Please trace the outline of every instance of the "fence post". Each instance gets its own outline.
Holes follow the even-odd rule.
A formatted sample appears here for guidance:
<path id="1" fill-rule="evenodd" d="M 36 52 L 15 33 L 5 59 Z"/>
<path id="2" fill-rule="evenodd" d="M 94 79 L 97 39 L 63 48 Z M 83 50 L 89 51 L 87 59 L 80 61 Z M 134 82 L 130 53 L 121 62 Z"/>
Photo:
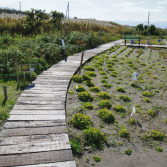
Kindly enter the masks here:
<path id="1" fill-rule="evenodd" d="M 20 85 L 19 74 L 17 72 L 17 76 L 18 88 Z"/>
<path id="2" fill-rule="evenodd" d="M 84 53 L 85 52 L 82 52 L 81 58 L 80 67 L 79 76 L 81 73 L 82 64 Z"/>
<path id="3" fill-rule="evenodd" d="M 7 99 L 7 88 L 4 84 L 3 88 L 4 92 L 4 97 L 6 101 Z"/>
<path id="4" fill-rule="evenodd" d="M 126 45 L 126 35 L 124 41 L 125 39 L 125 47 Z"/>

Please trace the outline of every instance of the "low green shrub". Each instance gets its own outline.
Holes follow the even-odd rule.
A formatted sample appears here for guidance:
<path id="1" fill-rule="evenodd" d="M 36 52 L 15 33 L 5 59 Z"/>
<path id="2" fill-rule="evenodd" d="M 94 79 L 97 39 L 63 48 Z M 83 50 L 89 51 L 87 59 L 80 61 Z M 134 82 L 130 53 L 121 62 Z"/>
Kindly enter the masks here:
<path id="1" fill-rule="evenodd" d="M 159 147 L 157 147 L 156 150 L 158 152 L 163 152 L 163 148 Z"/>
<path id="2" fill-rule="evenodd" d="M 107 83 L 104 83 L 103 86 L 107 88 L 111 88 L 111 84 Z"/>
<path id="3" fill-rule="evenodd" d="M 129 137 L 129 131 L 125 129 L 121 129 L 119 132 L 120 137 L 127 138 Z"/>
<path id="4" fill-rule="evenodd" d="M 108 82 L 104 79 L 102 79 L 101 81 L 102 83 L 106 83 Z"/>
<path id="5" fill-rule="evenodd" d="M 136 120 L 132 118 L 128 120 L 128 124 L 131 125 L 135 125 L 136 124 Z"/>
<path id="6" fill-rule="evenodd" d="M 152 101 L 148 98 L 144 98 L 144 101 L 148 103 L 150 103 Z"/>
<path id="7" fill-rule="evenodd" d="M 70 141 L 72 152 L 74 155 L 80 154 L 82 151 L 82 147 L 80 141 L 74 138 L 75 139 L 73 139 Z"/>
<path id="8" fill-rule="evenodd" d="M 113 68 L 108 68 L 109 71 L 115 71 L 115 69 Z M 114 75 L 114 74 L 117 75 L 115 73 L 111 73 Z"/>
<path id="9" fill-rule="evenodd" d="M 93 158 L 96 162 L 100 162 L 101 161 L 101 157 L 98 157 L 96 154 Z"/>
<path id="10" fill-rule="evenodd" d="M 107 75 L 103 75 L 104 80 L 105 79 L 108 79 L 108 76 Z"/>
<path id="11" fill-rule="evenodd" d="M 107 60 L 106 63 L 108 64 L 115 65 L 115 63 L 113 61 L 109 60 Z"/>
<path id="12" fill-rule="evenodd" d="M 125 154 L 130 155 L 131 155 L 132 151 L 133 150 L 128 149 L 124 151 Z"/>
<path id="13" fill-rule="evenodd" d="M 165 135 L 161 132 L 154 130 L 152 130 L 151 135 L 152 138 L 158 140 L 163 140 L 164 136 Z"/>
<path id="14" fill-rule="evenodd" d="M 100 71 L 100 74 L 103 75 L 107 75 L 107 73 L 103 71 Z"/>
<path id="15" fill-rule="evenodd" d="M 157 79 L 157 76 L 153 76 L 153 79 Z"/>
<path id="16" fill-rule="evenodd" d="M 89 129 L 86 129 L 82 132 L 84 132 L 84 135 L 85 139 L 89 145 L 96 145 L 97 147 L 101 147 L 103 143 L 107 140 L 107 136 L 99 130 L 100 129 L 90 127 Z"/>
<path id="17" fill-rule="evenodd" d="M 86 81 L 87 80 L 91 80 L 92 78 L 88 75 L 84 74 L 83 76 L 83 80 Z"/>
<path id="18" fill-rule="evenodd" d="M 114 110 L 121 113 L 125 113 L 126 112 L 125 108 L 121 105 L 116 105 L 114 108 Z"/>
<path id="19" fill-rule="evenodd" d="M 101 92 L 100 91 L 99 87 L 95 86 L 94 87 L 90 87 L 89 90 L 95 93 Z"/>
<path id="20" fill-rule="evenodd" d="M 113 112 L 110 112 L 106 109 L 102 109 L 98 111 L 98 115 L 100 119 L 101 119 L 105 122 L 107 123 L 111 123 L 114 122 L 115 118 L 113 114 L 111 113 Z"/>
<path id="21" fill-rule="evenodd" d="M 121 87 L 120 87 L 115 90 L 119 92 L 125 93 L 125 88 Z"/>
<path id="22" fill-rule="evenodd" d="M 98 95 L 98 97 L 104 100 L 109 99 L 111 98 L 109 94 L 107 93 L 109 92 L 100 92 L 96 95 Z"/>
<path id="23" fill-rule="evenodd" d="M 83 68 L 84 70 L 91 71 L 95 71 L 94 67 L 90 66 L 87 66 Z"/>
<path id="24" fill-rule="evenodd" d="M 112 72 L 110 75 L 113 77 L 117 77 L 117 74 L 116 74 Z"/>
<path id="25" fill-rule="evenodd" d="M 86 102 L 88 103 L 84 103 L 84 108 L 87 109 L 92 110 L 93 108 L 93 104 L 90 102 Z"/>
<path id="26" fill-rule="evenodd" d="M 90 71 L 86 71 L 88 72 L 85 72 L 85 74 L 91 77 L 96 77 L 97 76 L 95 72 Z"/>
<path id="27" fill-rule="evenodd" d="M 78 83 L 82 83 L 83 79 L 83 77 L 79 75 L 73 75 L 72 78 L 73 81 Z"/>
<path id="28" fill-rule="evenodd" d="M 112 68 L 114 66 L 110 64 L 107 65 L 108 68 Z"/>
<path id="29" fill-rule="evenodd" d="M 119 98 L 123 100 L 125 102 L 130 102 L 131 101 L 130 97 L 129 97 L 125 95 L 120 95 Z"/>
<path id="30" fill-rule="evenodd" d="M 88 80 L 83 82 L 85 83 L 85 85 L 89 87 L 92 87 L 96 85 L 92 82 L 94 81 Z"/>
<path id="31" fill-rule="evenodd" d="M 102 69 L 103 71 L 103 69 L 100 65 L 97 69 L 101 71 Z"/>
<path id="32" fill-rule="evenodd" d="M 142 94 L 143 96 L 147 97 L 151 97 L 152 96 L 151 92 L 147 91 L 143 91 Z"/>
<path id="33" fill-rule="evenodd" d="M 78 95 L 79 100 L 86 102 L 90 102 L 93 101 L 93 97 L 91 93 L 87 92 L 80 92 Z"/>
<path id="34" fill-rule="evenodd" d="M 111 102 L 108 100 L 103 100 L 99 102 L 98 105 L 100 108 L 105 108 L 110 109 L 112 106 Z"/>
<path id="35" fill-rule="evenodd" d="M 85 129 L 89 128 L 90 124 L 91 124 L 90 117 L 81 113 L 77 113 L 73 116 L 72 121 L 72 123 L 75 128 L 80 129 Z"/>
<path id="36" fill-rule="evenodd" d="M 147 110 L 147 114 L 153 117 L 157 116 L 156 115 L 156 112 L 155 111 L 150 109 L 151 110 Z"/>
<path id="37" fill-rule="evenodd" d="M 87 90 L 83 87 L 85 86 L 79 85 L 77 85 L 73 88 L 78 92 L 85 92 Z"/>
<path id="38" fill-rule="evenodd" d="M 138 85 L 135 83 L 130 83 L 130 87 L 131 86 L 135 88 L 138 88 Z"/>
<path id="39" fill-rule="evenodd" d="M 70 94 L 74 94 L 74 91 L 70 90 L 68 90 L 69 95 Z"/>
<path id="40" fill-rule="evenodd" d="M 165 121 L 165 124 L 167 124 L 167 118 Z"/>

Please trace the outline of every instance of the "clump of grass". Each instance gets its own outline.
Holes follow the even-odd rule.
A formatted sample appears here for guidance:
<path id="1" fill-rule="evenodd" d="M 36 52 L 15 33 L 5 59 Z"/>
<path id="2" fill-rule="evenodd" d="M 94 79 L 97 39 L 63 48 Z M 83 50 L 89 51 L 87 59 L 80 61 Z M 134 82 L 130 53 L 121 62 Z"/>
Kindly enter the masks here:
<path id="1" fill-rule="evenodd" d="M 111 84 L 107 83 L 104 83 L 103 86 L 107 88 L 111 88 Z"/>
<path id="2" fill-rule="evenodd" d="M 100 108 L 105 108 L 110 109 L 112 106 L 111 102 L 108 100 L 103 100 L 99 102 L 98 105 Z"/>
<path id="3" fill-rule="evenodd" d="M 120 95 L 119 98 L 123 100 L 125 102 L 130 102 L 131 101 L 130 97 L 129 97 L 125 95 Z"/>
<path id="4" fill-rule="evenodd" d="M 121 87 L 120 87 L 115 90 L 119 92 L 125 93 L 125 88 Z"/>
<path id="5" fill-rule="evenodd" d="M 73 75 L 72 78 L 73 81 L 77 83 L 82 83 L 83 79 L 83 77 L 79 75 Z"/>
<path id="6" fill-rule="evenodd" d="M 74 140 L 73 138 L 70 142 L 72 150 L 72 153 L 75 155 L 80 154 L 82 151 L 82 147 L 80 142 L 79 139 L 74 138 Z"/>
<path id="7" fill-rule="evenodd" d="M 150 103 L 152 101 L 148 98 L 144 98 L 144 101 L 148 103 Z"/>
<path id="8" fill-rule="evenodd" d="M 163 149 L 161 147 L 157 147 L 156 150 L 158 152 L 163 152 Z"/>
<path id="9" fill-rule="evenodd" d="M 165 135 L 161 132 L 154 130 L 152 130 L 151 135 L 152 138 L 158 140 L 163 140 L 164 136 Z"/>
<path id="10" fill-rule="evenodd" d="M 141 105 L 137 104 L 134 106 L 140 108 L 140 106 Z"/>
<path id="11" fill-rule="evenodd" d="M 89 86 L 87 87 L 92 87 L 96 85 L 92 82 L 94 81 L 88 80 L 83 82 L 85 83 L 85 85 Z"/>
<path id="12" fill-rule="evenodd" d="M 138 85 L 135 83 L 130 83 L 130 87 L 131 86 L 135 88 L 138 88 Z"/>
<path id="13" fill-rule="evenodd" d="M 106 109 L 102 109 L 98 111 L 98 114 L 99 118 L 103 120 L 104 122 L 109 123 L 110 123 L 114 122 L 115 118 L 113 114 L 111 114 L 113 113 Z"/>
<path id="14" fill-rule="evenodd" d="M 90 66 L 87 66 L 83 68 L 84 70 L 91 71 L 95 71 L 94 67 Z"/>
<path id="15" fill-rule="evenodd" d="M 115 69 L 113 68 L 108 68 L 109 71 L 115 71 Z M 112 73 L 113 74 L 114 76 L 114 73 Z M 115 74 L 115 75 L 116 75 L 117 74 Z"/>
<path id="16" fill-rule="evenodd" d="M 156 115 L 156 112 L 155 111 L 150 109 L 151 110 L 147 110 L 147 114 L 153 117 L 157 116 Z"/>
<path id="17" fill-rule="evenodd" d="M 91 77 L 96 77 L 97 76 L 95 72 L 89 71 L 88 70 L 85 74 Z"/>
<path id="18" fill-rule="evenodd" d="M 107 64 L 115 65 L 115 63 L 113 61 L 109 60 L 105 61 L 107 62 Z"/>
<path id="19" fill-rule="evenodd" d="M 80 92 L 78 95 L 79 100 L 86 102 L 90 102 L 93 101 L 93 97 L 91 93 L 87 92 Z"/>
<path id="20" fill-rule="evenodd" d="M 104 80 L 105 79 L 108 79 L 108 76 L 107 75 L 103 75 Z"/>
<path id="21" fill-rule="evenodd" d="M 112 68 L 114 66 L 112 64 L 108 64 L 107 66 L 108 68 Z"/>
<path id="22" fill-rule="evenodd" d="M 86 81 L 87 80 L 91 80 L 92 78 L 88 75 L 84 74 L 83 76 L 83 80 Z"/>
<path id="23" fill-rule="evenodd" d="M 129 131 L 125 129 L 121 129 L 119 132 L 120 137 L 127 138 L 129 137 Z"/>
<path id="24" fill-rule="evenodd" d="M 101 161 L 101 157 L 98 157 L 96 154 L 93 158 L 96 162 L 100 162 Z"/>
<path id="25" fill-rule="evenodd" d="M 89 157 L 86 157 L 85 160 L 86 163 L 89 163 Z"/>
<path id="26" fill-rule="evenodd" d="M 99 98 L 104 99 L 102 100 L 110 99 L 112 97 L 107 93 L 109 92 L 100 92 L 97 94 Z"/>
<path id="27" fill-rule="evenodd" d="M 121 105 L 116 105 L 114 108 L 114 110 L 121 113 L 125 113 L 126 111 L 126 109 Z"/>
<path id="28" fill-rule="evenodd" d="M 128 124 L 131 125 L 135 125 L 136 124 L 136 120 L 132 118 L 128 120 Z"/>
<path id="29" fill-rule="evenodd" d="M 107 75 L 107 73 L 103 71 L 100 71 L 100 74 L 103 75 Z"/>
<path id="30" fill-rule="evenodd" d="M 157 76 L 153 76 L 153 79 L 157 79 Z"/>
<path id="31" fill-rule="evenodd" d="M 152 96 L 151 92 L 147 91 L 143 91 L 142 94 L 143 96 L 147 97 L 151 97 Z"/>
<path id="32" fill-rule="evenodd" d="M 74 94 L 74 91 L 70 90 L 68 90 L 69 95 L 70 94 Z"/>
<path id="33" fill-rule="evenodd" d="M 101 71 L 102 69 L 103 71 L 103 69 L 100 65 L 97 69 Z"/>
<path id="34" fill-rule="evenodd" d="M 165 121 L 165 124 L 167 124 L 167 118 Z"/>
<path id="35" fill-rule="evenodd" d="M 87 90 L 83 87 L 85 86 L 79 85 L 77 85 L 73 88 L 78 92 L 85 92 Z"/>
<path id="36" fill-rule="evenodd" d="M 104 79 L 102 79 L 101 81 L 102 83 L 106 83 L 108 82 Z"/>
<path id="37" fill-rule="evenodd" d="M 124 151 L 125 154 L 130 155 L 131 155 L 132 151 L 133 150 L 128 149 Z"/>
<path id="38" fill-rule="evenodd" d="M 95 86 L 94 87 L 90 87 L 89 90 L 95 93 L 101 92 L 100 91 L 99 87 Z"/>

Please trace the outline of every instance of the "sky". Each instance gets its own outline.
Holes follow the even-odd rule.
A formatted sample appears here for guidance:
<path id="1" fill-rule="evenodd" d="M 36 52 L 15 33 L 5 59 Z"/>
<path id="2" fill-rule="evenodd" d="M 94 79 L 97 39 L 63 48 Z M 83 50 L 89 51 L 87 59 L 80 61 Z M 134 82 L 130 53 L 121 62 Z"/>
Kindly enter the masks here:
<path id="1" fill-rule="evenodd" d="M 121 24 L 134 26 L 141 23 L 146 24 L 148 24 L 148 14 L 150 11 L 149 21 L 150 19 L 150 25 L 153 24 L 161 28 L 163 28 L 167 27 L 166 23 L 167 19 L 166 11 L 167 7 L 167 0 L 3 0 L 5 1 L 1 1 L 0 6 L 2 8 L 6 7 L 13 8 L 18 10 L 20 9 L 19 2 L 21 2 L 21 10 L 23 11 L 30 10 L 31 8 L 44 10 L 48 13 L 52 11 L 56 11 L 64 13 L 66 16 L 66 12 L 68 1 L 69 3 L 69 14 L 70 18 L 75 18 L 73 17 L 82 18 L 90 18 L 98 20 L 111 21 L 116 22 Z"/>

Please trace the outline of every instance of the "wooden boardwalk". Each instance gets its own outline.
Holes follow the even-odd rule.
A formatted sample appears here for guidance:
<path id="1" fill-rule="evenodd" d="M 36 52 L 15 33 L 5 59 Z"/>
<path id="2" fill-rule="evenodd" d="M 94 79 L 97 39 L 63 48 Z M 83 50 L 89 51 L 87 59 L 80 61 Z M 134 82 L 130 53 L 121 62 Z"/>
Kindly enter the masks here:
<path id="1" fill-rule="evenodd" d="M 63 60 L 58 63 L 54 65 L 46 71 L 42 72 L 32 84 L 31 86 L 27 87 L 18 99 L 7 121 L 4 125 L 3 129 L 0 134 L 0 166 L 44 166 L 67 167 L 76 167 L 75 161 L 74 161 L 70 144 L 68 136 L 66 124 L 65 109 L 66 95 L 70 81 L 72 76 L 76 71 L 79 67 L 81 58 L 81 52 L 72 56 L 68 57 L 67 63 Z M 83 63 L 93 56 L 103 51 L 108 49 L 116 44 L 120 44 L 123 40 L 113 42 L 97 47 L 97 48 L 85 51 Z"/>

